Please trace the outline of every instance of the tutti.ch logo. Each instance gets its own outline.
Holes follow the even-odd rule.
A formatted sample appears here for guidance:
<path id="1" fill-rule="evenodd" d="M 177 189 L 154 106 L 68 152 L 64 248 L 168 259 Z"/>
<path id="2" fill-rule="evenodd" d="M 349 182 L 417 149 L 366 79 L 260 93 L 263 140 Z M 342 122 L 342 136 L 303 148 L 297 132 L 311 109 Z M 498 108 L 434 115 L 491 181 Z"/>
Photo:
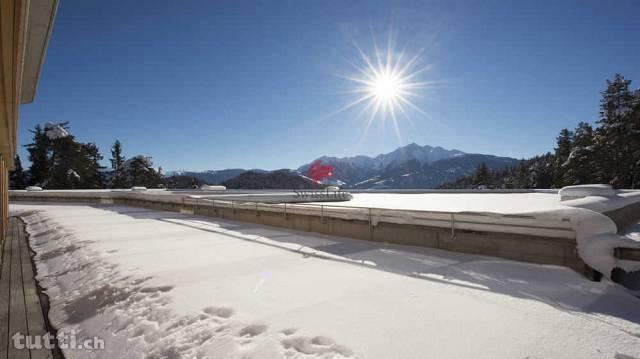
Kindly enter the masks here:
<path id="1" fill-rule="evenodd" d="M 312 179 L 317 182 L 319 182 L 326 178 L 328 178 L 332 176 L 333 167 L 329 165 L 323 165 L 322 160 L 315 160 L 311 165 L 307 173 L 308 177 Z"/>

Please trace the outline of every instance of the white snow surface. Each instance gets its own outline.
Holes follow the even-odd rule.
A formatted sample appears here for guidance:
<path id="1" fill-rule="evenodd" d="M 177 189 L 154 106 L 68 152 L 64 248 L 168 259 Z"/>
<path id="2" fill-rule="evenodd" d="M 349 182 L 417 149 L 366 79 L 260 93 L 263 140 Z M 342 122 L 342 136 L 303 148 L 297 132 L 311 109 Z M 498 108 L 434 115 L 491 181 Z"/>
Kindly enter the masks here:
<path id="1" fill-rule="evenodd" d="M 566 196 L 569 197 L 601 196 L 614 196 L 615 192 L 610 185 L 600 184 L 592 184 L 590 185 L 582 185 L 566 186 L 559 190 L 559 194 L 561 198 Z"/>
<path id="2" fill-rule="evenodd" d="M 386 208 L 404 210 L 437 211 L 446 212 L 489 212 L 507 214 L 546 211 L 567 207 L 559 201 L 558 195 L 554 193 L 483 193 L 424 193 L 420 194 L 412 193 L 354 193 L 351 201 L 331 204 L 337 206 L 369 207 L 376 208 Z"/>
<path id="3" fill-rule="evenodd" d="M 54 123 L 46 123 L 45 126 L 45 133 L 47 137 L 48 138 L 54 140 L 52 139 L 57 139 L 67 137 L 70 135 L 68 131 L 64 128 L 62 124 Z"/>
<path id="4" fill-rule="evenodd" d="M 560 202 L 560 193 L 430 193 L 418 194 L 410 193 L 404 194 L 392 193 L 355 193 L 352 200 L 345 202 L 337 202 L 331 206 L 342 206 L 384 208 L 399 210 L 409 210 L 462 213 L 469 212 L 504 214 L 525 214 L 541 220 L 564 218 L 571 218 L 576 235 L 579 255 L 590 266 L 609 278 L 613 269 L 617 267 L 630 271 L 640 271 L 640 262 L 614 258 L 614 248 L 640 248 L 640 241 L 627 236 L 617 235 L 618 230 L 614 222 L 601 213 L 620 208 L 640 200 L 640 191 L 613 191 L 610 187 L 602 185 L 580 186 L 566 187 L 561 190 L 586 197 Z"/>
<path id="5" fill-rule="evenodd" d="M 64 354 L 69 358 L 413 358 L 640 358 L 640 301 L 623 288 L 608 281 L 591 282 L 569 269 L 452 253 L 424 248 L 397 246 L 283 230 L 251 224 L 115 205 L 65 205 L 11 204 L 11 212 L 22 215 L 27 224 L 30 244 L 36 253 L 37 278 L 50 298 L 50 320 L 58 330 L 76 331 L 79 337 L 99 336 L 105 339 L 105 351 L 67 350 Z"/>

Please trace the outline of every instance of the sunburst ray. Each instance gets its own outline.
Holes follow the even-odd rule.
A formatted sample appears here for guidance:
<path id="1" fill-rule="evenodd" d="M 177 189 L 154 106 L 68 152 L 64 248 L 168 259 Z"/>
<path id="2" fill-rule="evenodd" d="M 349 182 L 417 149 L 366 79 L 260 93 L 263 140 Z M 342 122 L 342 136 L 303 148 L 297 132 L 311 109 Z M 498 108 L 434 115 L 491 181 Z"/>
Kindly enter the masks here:
<path id="1" fill-rule="evenodd" d="M 411 101 L 422 97 L 423 90 L 437 84 L 439 81 L 427 81 L 420 79 L 432 66 L 423 66 L 418 68 L 424 48 L 412 55 L 408 54 L 406 46 L 399 53 L 393 48 L 397 38 L 390 32 L 387 41 L 387 49 L 381 48 L 373 36 L 373 50 L 371 54 L 367 54 L 355 41 L 353 43 L 362 62 L 360 66 L 350 63 L 357 72 L 356 74 L 339 76 L 355 85 L 342 93 L 357 95 L 357 98 L 341 108 L 339 112 L 358 106 L 363 107 L 360 113 L 369 112 L 365 132 L 368 130 L 374 120 L 380 117 L 391 121 L 397 135 L 401 136 L 398 122 L 400 118 L 398 114 L 410 121 L 407 108 L 423 115 L 427 115 L 419 106 Z"/>

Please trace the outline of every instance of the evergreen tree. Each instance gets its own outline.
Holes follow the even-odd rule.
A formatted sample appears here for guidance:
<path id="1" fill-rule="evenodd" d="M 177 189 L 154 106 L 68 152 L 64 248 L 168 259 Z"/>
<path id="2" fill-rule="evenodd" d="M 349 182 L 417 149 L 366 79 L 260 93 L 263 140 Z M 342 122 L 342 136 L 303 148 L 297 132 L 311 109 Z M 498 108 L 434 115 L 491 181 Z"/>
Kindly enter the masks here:
<path id="1" fill-rule="evenodd" d="M 532 180 L 530 188 L 536 188 L 541 189 L 553 187 L 555 172 L 555 155 L 548 153 L 541 156 L 537 156 L 533 158 L 529 167 L 531 172 Z"/>
<path id="2" fill-rule="evenodd" d="M 149 188 L 157 188 L 161 183 L 161 176 L 153 167 L 151 157 L 148 157 L 139 155 L 127 160 L 124 164 L 125 171 L 129 183 L 133 186 L 143 186 Z"/>
<path id="3" fill-rule="evenodd" d="M 604 173 L 608 173 L 609 183 L 616 187 L 623 188 L 631 188 L 632 176 L 632 169 L 634 165 L 632 150 L 632 135 L 638 133 L 640 124 L 631 122 L 631 116 L 637 106 L 637 98 L 630 89 L 630 81 L 617 73 L 612 80 L 607 80 L 607 87 L 602 93 L 600 108 L 600 118 L 598 122 L 600 126 L 597 138 L 597 149 L 602 152 L 603 158 Z"/>
<path id="4" fill-rule="evenodd" d="M 89 188 L 96 189 L 104 187 L 104 178 L 102 172 L 105 168 L 99 164 L 104 157 L 99 153 L 99 150 L 95 143 L 88 143 L 86 144 L 81 144 L 81 149 L 85 163 L 80 169 L 81 183 L 82 188 Z"/>
<path id="5" fill-rule="evenodd" d="M 16 155 L 14 162 L 14 170 L 10 173 L 9 178 L 9 187 L 12 189 L 23 189 L 27 187 L 27 176 L 23 169 L 19 155 Z"/>
<path id="6" fill-rule="evenodd" d="M 72 135 L 58 137 L 49 137 L 50 153 L 50 164 L 51 162 L 49 177 L 46 181 L 46 187 L 52 189 L 77 189 L 81 188 L 82 178 L 80 175 L 80 168 L 84 164 L 81 146 Z M 65 124 L 65 130 L 67 129 Z"/>
<path id="7" fill-rule="evenodd" d="M 628 116 L 629 128 L 629 145 L 631 149 L 631 153 L 630 153 L 632 165 L 630 171 L 630 175 L 632 183 L 630 187 L 635 189 L 640 188 L 640 89 L 635 91 L 633 109 Z"/>
<path id="8" fill-rule="evenodd" d="M 573 133 L 566 128 L 561 130 L 556 140 L 557 146 L 555 149 L 553 177 L 553 185 L 557 188 L 561 188 L 571 181 L 566 179 L 565 172 L 565 166 L 571 154 L 573 138 Z"/>
<path id="9" fill-rule="evenodd" d="M 474 177 L 474 187 L 479 187 L 483 186 L 488 187 L 489 185 L 489 171 L 485 163 L 483 161 L 478 167 L 475 172 Z"/>
<path id="10" fill-rule="evenodd" d="M 517 167 L 515 173 L 516 178 L 515 183 L 516 188 L 527 189 L 532 187 L 532 181 L 531 174 L 529 166 L 529 161 L 522 160 Z"/>
<path id="11" fill-rule="evenodd" d="M 34 130 L 29 131 L 33 133 L 33 142 L 25 146 L 29 154 L 29 160 L 31 164 L 29 171 L 30 177 L 29 184 L 32 185 L 44 186 L 46 180 L 49 176 L 50 167 L 49 152 L 49 141 L 44 131 L 40 125 L 36 125 Z"/>
<path id="12" fill-rule="evenodd" d="M 111 183 L 111 188 L 126 188 L 130 187 L 127 181 L 126 174 L 124 168 L 125 158 L 122 154 L 122 149 L 120 141 L 116 140 L 112 146 L 111 153 L 112 158 L 110 159 L 111 167 L 113 171 L 113 175 Z"/>
<path id="13" fill-rule="evenodd" d="M 576 128 L 574 133 L 571 153 L 564 166 L 566 183 L 567 185 L 582 184 L 597 182 L 597 178 L 599 171 L 599 165 L 595 159 L 594 146 L 594 135 L 592 127 L 587 122 L 580 122 Z"/>
<path id="14" fill-rule="evenodd" d="M 48 188 L 59 189 L 92 188 L 102 188 L 101 167 L 98 163 L 102 158 L 95 144 L 85 144 L 77 142 L 69 132 L 68 122 L 57 124 L 46 124 L 44 130 L 38 124 L 32 132 L 34 135 L 33 142 L 26 146 L 29 152 L 29 157 L 32 163 L 30 171 L 32 175 L 31 183 Z"/>

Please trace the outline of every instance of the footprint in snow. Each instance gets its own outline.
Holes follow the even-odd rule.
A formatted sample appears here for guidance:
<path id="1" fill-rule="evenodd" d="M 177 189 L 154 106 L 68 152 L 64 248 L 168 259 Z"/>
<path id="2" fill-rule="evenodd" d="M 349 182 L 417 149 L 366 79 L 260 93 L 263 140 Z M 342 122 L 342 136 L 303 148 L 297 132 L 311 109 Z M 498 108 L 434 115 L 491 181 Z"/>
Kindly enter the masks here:
<path id="1" fill-rule="evenodd" d="M 139 291 L 143 293 L 163 292 L 167 292 L 173 289 L 173 286 L 167 285 L 167 286 L 147 287 L 140 289 Z"/>
<path id="2" fill-rule="evenodd" d="M 298 329 L 296 328 L 287 328 L 282 330 L 281 329 L 280 333 L 286 336 L 288 336 L 292 335 L 296 333 Z"/>
<path id="3" fill-rule="evenodd" d="M 234 310 L 230 308 L 220 307 L 208 307 L 203 309 L 204 312 L 208 314 L 222 318 L 229 318 L 234 314 Z"/>
<path id="4" fill-rule="evenodd" d="M 267 331 L 267 325 L 255 324 L 254 325 L 250 325 L 241 329 L 238 334 L 241 337 L 248 338 L 252 338 L 257 336 Z"/>

